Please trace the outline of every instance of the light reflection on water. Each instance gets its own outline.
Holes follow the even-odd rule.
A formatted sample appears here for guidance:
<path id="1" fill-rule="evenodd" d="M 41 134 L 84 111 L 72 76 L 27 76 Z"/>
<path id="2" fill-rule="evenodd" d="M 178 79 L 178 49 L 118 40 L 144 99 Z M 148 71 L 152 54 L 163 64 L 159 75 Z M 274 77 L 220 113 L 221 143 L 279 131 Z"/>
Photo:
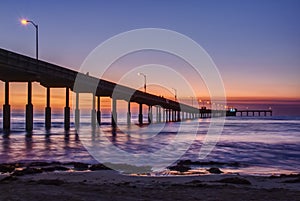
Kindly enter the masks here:
<path id="1" fill-rule="evenodd" d="M 208 157 L 204 161 L 229 162 L 237 162 L 241 164 L 237 167 L 224 167 L 240 172 L 263 174 L 273 172 L 299 172 L 300 162 L 300 118 L 296 117 L 248 117 L 235 117 L 226 119 L 223 132 L 217 145 Z M 53 161 L 68 162 L 73 161 L 89 163 L 98 163 L 86 150 L 80 140 L 91 140 L 98 136 L 92 136 L 86 127 L 88 135 L 77 135 L 74 129 L 68 132 L 63 132 L 63 115 L 57 115 L 53 117 L 53 122 L 51 131 L 45 131 L 43 121 L 43 116 L 39 116 L 35 118 L 34 131 L 29 135 L 24 130 L 24 120 L 22 115 L 14 117 L 11 134 L 7 135 L 2 133 L 0 140 L 0 163 L 23 161 Z M 111 129 L 110 125 L 102 125 L 101 128 L 105 136 L 116 146 L 125 151 L 135 153 L 152 153 L 159 150 L 173 141 L 177 134 L 179 123 L 166 124 L 158 135 L 154 132 L 150 132 L 146 127 L 141 128 L 137 127 L 133 127 L 129 133 L 124 133 L 117 130 L 114 136 Z M 198 155 L 209 124 L 209 119 L 200 120 L 196 139 L 185 154 L 180 158 L 183 160 L 189 159 L 193 161 L 198 161 Z M 182 131 L 184 136 L 187 141 L 194 138 L 193 132 L 198 124 L 185 124 Z M 154 131 L 162 124 L 152 124 Z M 108 123 L 110 119 L 108 115 L 102 120 Z M 124 130 L 126 126 L 122 125 L 119 129 Z M 88 117 L 81 122 L 88 121 Z M 174 147 L 178 146 L 181 144 L 174 144 Z M 183 140 L 177 143 L 185 143 Z M 171 156 L 165 155 L 166 159 Z M 0 123 L 2 126 L 2 118 Z"/>

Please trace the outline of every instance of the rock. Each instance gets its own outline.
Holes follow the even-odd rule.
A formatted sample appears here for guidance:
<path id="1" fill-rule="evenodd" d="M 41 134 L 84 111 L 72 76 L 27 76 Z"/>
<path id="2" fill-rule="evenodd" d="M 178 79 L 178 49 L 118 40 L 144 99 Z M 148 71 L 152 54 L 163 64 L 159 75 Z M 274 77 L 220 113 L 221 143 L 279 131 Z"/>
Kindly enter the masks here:
<path id="1" fill-rule="evenodd" d="M 169 167 L 170 171 L 171 170 L 182 172 L 186 172 L 190 170 L 191 168 L 189 166 L 181 165 L 177 165 Z"/>
<path id="2" fill-rule="evenodd" d="M 213 167 L 207 170 L 207 171 L 214 174 L 220 174 L 224 172 L 222 171 L 218 168 Z"/>
<path id="3" fill-rule="evenodd" d="M 81 171 L 86 170 L 88 170 L 88 164 L 78 162 L 74 162 L 76 163 L 73 163 L 74 169 L 77 170 Z"/>
<path id="4" fill-rule="evenodd" d="M 92 166 L 88 169 L 92 171 L 103 170 L 111 170 L 111 169 L 102 164 L 95 164 L 91 165 Z"/>
<path id="5" fill-rule="evenodd" d="M 252 183 L 247 180 L 243 178 L 237 177 L 233 177 L 231 178 L 225 178 L 218 181 L 216 182 L 226 183 L 239 184 L 248 185 L 252 185 L 250 184 Z"/>
<path id="6" fill-rule="evenodd" d="M 10 173 L 14 171 L 15 170 L 15 166 L 14 165 L 6 164 L 0 164 L 0 172 L 5 173 Z"/>
<path id="7" fill-rule="evenodd" d="M 51 167 L 45 167 L 40 169 L 44 172 L 62 171 L 68 171 L 69 169 L 69 168 L 61 166 L 55 166 Z"/>
<path id="8" fill-rule="evenodd" d="M 20 170 L 14 171 L 12 175 L 15 176 L 22 176 L 28 174 L 33 174 L 42 173 L 43 171 L 41 169 L 37 168 L 32 168 L 28 167 L 22 170 Z"/>

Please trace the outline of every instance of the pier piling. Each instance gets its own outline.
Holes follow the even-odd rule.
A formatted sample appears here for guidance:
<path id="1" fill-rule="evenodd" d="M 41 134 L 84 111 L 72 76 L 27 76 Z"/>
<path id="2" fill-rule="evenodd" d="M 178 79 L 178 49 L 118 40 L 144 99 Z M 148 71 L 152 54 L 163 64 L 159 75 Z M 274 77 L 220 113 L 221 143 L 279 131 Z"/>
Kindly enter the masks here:
<path id="1" fill-rule="evenodd" d="M 32 131 L 33 129 L 33 113 L 32 96 L 32 83 L 30 80 L 28 83 L 28 101 L 26 105 L 26 131 Z"/>
<path id="2" fill-rule="evenodd" d="M 51 114 L 50 99 L 50 87 L 47 87 L 46 90 L 46 100 L 45 115 L 45 127 L 46 129 L 50 129 L 51 127 Z"/>
<path id="3" fill-rule="evenodd" d="M 3 129 L 5 130 L 9 130 L 10 128 L 10 111 L 11 111 L 9 103 L 9 82 L 5 82 L 5 99 L 4 103 L 5 103 L 3 106 Z"/>

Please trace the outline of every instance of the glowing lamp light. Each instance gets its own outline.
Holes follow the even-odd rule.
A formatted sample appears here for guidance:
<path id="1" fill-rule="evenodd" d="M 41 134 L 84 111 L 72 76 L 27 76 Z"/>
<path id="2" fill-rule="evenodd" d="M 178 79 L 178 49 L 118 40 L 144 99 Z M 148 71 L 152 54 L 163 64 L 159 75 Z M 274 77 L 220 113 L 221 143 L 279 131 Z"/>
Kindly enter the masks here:
<path id="1" fill-rule="evenodd" d="M 28 20 L 24 19 L 22 19 L 21 22 L 21 24 L 26 25 L 28 24 Z"/>

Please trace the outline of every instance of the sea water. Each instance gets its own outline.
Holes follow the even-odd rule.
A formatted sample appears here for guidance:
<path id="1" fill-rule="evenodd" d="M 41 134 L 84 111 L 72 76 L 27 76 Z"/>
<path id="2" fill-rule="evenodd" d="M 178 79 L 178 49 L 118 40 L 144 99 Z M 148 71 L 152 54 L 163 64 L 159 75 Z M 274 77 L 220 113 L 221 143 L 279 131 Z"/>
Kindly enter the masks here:
<path id="1" fill-rule="evenodd" d="M 206 135 L 211 119 L 205 119 L 189 120 L 184 123 L 184 129 L 182 134 L 188 140 L 193 139 L 192 143 L 189 144 L 187 149 L 177 160 L 185 160 L 198 161 L 200 165 L 193 165 L 194 169 L 206 167 L 201 165 L 201 162 L 209 162 L 214 165 L 221 164 L 221 168 L 229 172 L 235 172 L 249 174 L 265 174 L 294 173 L 300 171 L 300 117 L 295 115 L 293 116 L 240 117 L 226 117 L 223 130 L 216 145 L 207 157 L 203 159 L 199 159 L 199 151 L 203 144 L 203 140 Z M 6 133 L 1 130 L 0 145 L 0 163 L 28 162 L 37 161 L 47 161 L 95 163 L 100 163 L 86 149 L 81 140 L 90 140 L 94 136 L 80 133 L 78 135 L 72 122 L 70 131 L 64 131 L 63 114 L 52 114 L 52 128 L 47 132 L 44 127 L 44 114 L 35 114 L 34 119 L 34 130 L 30 133 L 25 132 L 25 121 L 24 112 L 14 112 L 12 115 L 11 132 Z M 130 134 L 121 131 L 122 129 L 113 130 L 109 124 L 111 118 L 109 114 L 102 114 L 102 125 L 95 129 L 100 129 L 106 134 L 101 138 L 105 137 L 112 141 L 114 145 L 130 153 L 151 153 L 159 150 L 173 141 L 178 133 L 178 128 L 183 125 L 179 122 L 151 124 L 152 130 L 163 125 L 163 129 L 158 133 L 147 132 L 147 124 L 140 128 L 135 126 L 130 130 Z M 84 124 L 90 121 L 90 115 L 83 115 L 80 119 L 88 134 L 90 128 Z M 126 128 L 126 124 L 125 115 L 120 115 L 120 128 Z M 162 160 L 169 157 L 168 153 L 164 153 Z M 180 147 L 181 144 L 174 144 L 174 146 Z M 132 119 L 139 119 L 133 115 Z M 2 118 L 0 119 L 0 125 L 2 125 Z M 196 129 L 196 136 L 193 134 Z M 145 117 L 144 122 L 148 121 Z M 183 141 L 177 143 L 186 143 Z"/>

